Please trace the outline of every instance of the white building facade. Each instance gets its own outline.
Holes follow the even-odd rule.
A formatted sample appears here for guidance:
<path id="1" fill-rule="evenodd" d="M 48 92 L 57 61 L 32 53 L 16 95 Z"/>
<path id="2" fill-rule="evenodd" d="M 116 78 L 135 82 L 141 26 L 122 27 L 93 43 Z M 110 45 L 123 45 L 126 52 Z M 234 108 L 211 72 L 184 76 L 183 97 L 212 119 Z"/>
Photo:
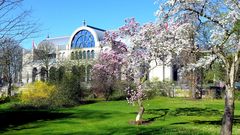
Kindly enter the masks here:
<path id="1" fill-rule="evenodd" d="M 85 25 L 78 28 L 73 32 L 71 36 L 51 38 L 47 38 L 41 42 L 50 42 L 52 47 L 51 58 L 49 62 L 49 70 L 52 68 L 59 68 L 60 66 L 64 66 L 64 61 L 68 61 L 70 63 L 65 63 L 65 66 L 69 66 L 78 65 L 78 66 L 83 65 L 85 72 L 85 77 L 84 81 L 89 81 L 91 77 L 89 76 L 91 75 L 90 70 L 93 65 L 93 61 L 96 60 L 102 48 L 100 44 L 104 37 L 105 30 L 94 27 L 87 25 Z M 33 82 L 37 80 L 42 80 L 46 76 L 42 72 L 45 68 L 43 64 L 34 58 L 34 52 L 39 49 L 38 47 L 33 49 L 29 52 L 24 52 L 23 58 L 22 81 L 24 84 Z M 172 66 L 158 66 L 149 72 L 148 78 L 149 80 L 156 79 L 162 81 L 164 76 L 164 80 L 169 80 L 171 81 L 177 78 L 176 75 L 177 75 L 175 70 L 174 72 Z M 151 63 L 150 66 L 155 66 L 154 63 Z"/>

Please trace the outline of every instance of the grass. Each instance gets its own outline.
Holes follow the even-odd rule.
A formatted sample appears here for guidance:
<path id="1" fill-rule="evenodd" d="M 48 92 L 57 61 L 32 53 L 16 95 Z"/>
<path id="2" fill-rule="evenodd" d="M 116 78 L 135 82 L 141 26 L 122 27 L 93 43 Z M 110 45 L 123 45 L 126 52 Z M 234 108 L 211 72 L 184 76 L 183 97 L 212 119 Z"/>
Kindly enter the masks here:
<path id="1" fill-rule="evenodd" d="M 46 110 L 37 111 L 35 110 L 20 110 L 10 109 L 11 103 L 4 104 L 0 105 L 0 134 L 5 135 L 14 134 L 20 134 L 24 135 L 29 134 L 72 134 L 89 134 L 110 135 L 114 134 L 129 135 L 135 134 L 144 135 L 158 134 L 175 135 L 210 135 L 214 134 L 218 135 L 221 127 L 221 117 L 223 113 L 223 108 L 224 100 L 193 100 L 177 98 L 172 98 L 158 97 L 144 102 L 146 109 L 144 116 L 144 120 L 148 121 L 149 123 L 145 125 L 133 125 L 129 122 L 134 120 L 137 112 L 137 107 L 129 106 L 126 101 L 112 101 L 108 102 L 104 101 L 68 108 L 64 108 L 52 111 Z M 236 107 L 234 123 L 234 134 L 240 133 L 240 108 L 238 100 L 236 103 Z"/>

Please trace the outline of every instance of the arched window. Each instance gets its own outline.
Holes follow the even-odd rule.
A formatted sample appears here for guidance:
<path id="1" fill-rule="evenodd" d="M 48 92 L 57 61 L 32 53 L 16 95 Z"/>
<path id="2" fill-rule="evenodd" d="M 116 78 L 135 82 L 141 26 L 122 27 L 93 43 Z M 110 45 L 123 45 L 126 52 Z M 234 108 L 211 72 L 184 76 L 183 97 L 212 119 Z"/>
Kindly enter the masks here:
<path id="1" fill-rule="evenodd" d="M 62 66 L 60 67 L 59 68 L 57 71 L 56 77 L 58 81 L 62 81 L 63 78 L 65 73 L 65 67 Z"/>
<path id="2" fill-rule="evenodd" d="M 29 73 L 27 71 L 27 84 L 29 81 Z"/>
<path id="3" fill-rule="evenodd" d="M 55 67 L 51 67 L 49 71 L 49 80 L 53 82 L 57 80 L 57 69 Z"/>
<path id="4" fill-rule="evenodd" d="M 83 59 L 86 59 L 86 51 L 83 51 Z"/>
<path id="5" fill-rule="evenodd" d="M 90 51 L 88 49 L 87 54 L 87 59 L 90 59 L 91 57 Z"/>
<path id="6" fill-rule="evenodd" d="M 172 69 L 173 81 L 178 81 L 178 69 L 177 65 L 173 65 Z"/>
<path id="7" fill-rule="evenodd" d="M 72 74 L 76 76 L 79 76 L 79 68 L 78 67 L 74 65 L 72 68 Z"/>
<path id="8" fill-rule="evenodd" d="M 86 48 L 95 47 L 95 43 L 94 38 L 92 34 L 92 33 L 87 30 L 82 30 L 77 33 L 75 35 L 72 40 L 71 45 L 71 47 L 72 49 L 77 48 Z"/>
<path id="9" fill-rule="evenodd" d="M 36 80 L 37 72 L 37 68 L 33 68 L 32 73 L 32 82 L 35 82 Z"/>
<path id="10" fill-rule="evenodd" d="M 82 59 L 82 51 L 80 51 L 79 54 L 79 59 Z"/>
<path id="11" fill-rule="evenodd" d="M 47 73 L 47 71 L 45 67 L 42 67 L 40 73 L 40 77 L 41 81 L 46 81 Z"/>
<path id="12" fill-rule="evenodd" d="M 74 52 L 71 52 L 71 60 L 74 60 Z"/>
<path id="13" fill-rule="evenodd" d="M 91 58 L 94 59 L 95 55 L 95 53 L 93 49 L 91 52 Z"/>
<path id="14" fill-rule="evenodd" d="M 79 59 L 78 52 L 76 50 L 75 54 L 75 58 L 76 60 Z"/>
<path id="15" fill-rule="evenodd" d="M 59 60 L 60 59 L 62 54 L 60 52 L 58 55 Z"/>

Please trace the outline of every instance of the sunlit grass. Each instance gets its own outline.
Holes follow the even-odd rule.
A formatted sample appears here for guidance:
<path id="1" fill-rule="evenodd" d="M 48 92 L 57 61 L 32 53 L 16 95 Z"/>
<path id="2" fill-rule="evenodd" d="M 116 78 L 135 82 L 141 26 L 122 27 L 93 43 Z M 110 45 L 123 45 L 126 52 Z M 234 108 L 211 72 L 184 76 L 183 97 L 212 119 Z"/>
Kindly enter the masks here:
<path id="1" fill-rule="evenodd" d="M 104 134 L 102 135 L 111 134 L 122 134 L 126 135 L 137 134 L 166 134 L 171 135 L 178 134 L 182 135 L 191 134 L 198 135 L 215 134 L 219 134 L 221 123 L 221 117 L 223 113 L 224 101 L 222 100 L 195 100 L 176 98 L 171 98 L 159 97 L 154 99 L 145 101 L 144 103 L 146 110 L 144 116 L 144 120 L 150 122 L 144 125 L 133 125 L 128 122 L 134 121 L 137 110 L 137 106 L 128 105 L 126 101 L 100 101 L 95 103 L 68 108 L 65 108 L 53 111 L 44 111 L 10 110 L 10 104 L 4 104 L 0 105 L 0 119 L 1 123 L 0 126 L 1 134 L 69 134 Z M 239 133 L 240 125 L 240 113 L 239 102 L 236 102 L 236 109 L 235 116 L 236 116 L 234 128 L 234 134 Z"/>

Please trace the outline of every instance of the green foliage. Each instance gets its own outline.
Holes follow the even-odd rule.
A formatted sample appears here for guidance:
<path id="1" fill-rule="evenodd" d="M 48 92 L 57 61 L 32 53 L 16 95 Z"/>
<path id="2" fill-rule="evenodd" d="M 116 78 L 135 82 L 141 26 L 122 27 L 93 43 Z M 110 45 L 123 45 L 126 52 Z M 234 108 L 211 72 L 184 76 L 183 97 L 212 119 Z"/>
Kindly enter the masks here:
<path id="1" fill-rule="evenodd" d="M 237 33 L 235 34 L 240 35 L 240 20 L 237 20 L 232 30 L 232 33 Z"/>
<path id="2" fill-rule="evenodd" d="M 80 78 L 77 74 L 71 73 L 65 73 L 63 78 L 61 82 L 57 84 L 57 88 L 60 92 L 63 95 L 67 98 L 69 103 L 73 103 L 76 102 L 74 103 L 81 101 L 87 94 L 88 96 L 87 90 L 83 83 L 80 83 Z"/>
<path id="3" fill-rule="evenodd" d="M 180 89 L 175 89 L 174 93 L 176 97 L 189 97 L 189 91 L 188 90 Z"/>
<path id="4" fill-rule="evenodd" d="M 0 95 L 0 104 L 10 102 L 10 98 L 11 97 L 2 95 L 1 97 Z"/>
<path id="5" fill-rule="evenodd" d="M 136 84 L 135 86 L 134 82 L 125 80 L 121 80 L 114 78 L 110 79 L 106 76 L 103 78 L 102 79 L 103 76 L 97 78 L 96 79 L 95 77 L 92 83 L 92 88 L 91 86 L 92 91 L 96 94 L 96 96 L 101 98 L 105 98 L 105 100 L 125 100 L 127 95 L 126 91 L 125 91 L 127 87 L 129 87 L 134 90 L 136 89 Z"/>
<path id="6" fill-rule="evenodd" d="M 135 88 L 134 83 L 127 82 L 126 80 L 119 80 L 115 82 L 114 83 L 113 88 L 113 92 L 109 99 L 110 100 L 126 100 L 127 94 L 125 90 L 128 86 L 134 89 Z"/>
<path id="7" fill-rule="evenodd" d="M 61 100 L 65 102 L 64 104 L 66 105 L 70 105 L 75 104 L 82 100 L 82 99 L 88 95 L 87 90 L 85 86 L 85 83 L 83 83 L 85 80 L 85 70 L 84 66 L 79 66 L 81 67 L 75 66 L 71 66 L 73 67 L 68 70 L 66 70 L 66 68 L 62 66 L 57 69 L 55 68 L 51 68 L 50 70 L 49 77 L 49 81 L 50 83 L 55 85 L 57 90 L 57 94 L 56 95 L 61 98 Z"/>
<path id="8" fill-rule="evenodd" d="M 58 82 L 61 82 L 64 76 L 65 72 L 65 69 L 66 71 L 65 67 L 61 66 L 61 68 L 60 66 L 56 72 L 56 77 L 58 78 L 56 78 Z"/>
<path id="9" fill-rule="evenodd" d="M 167 96 L 172 97 L 173 95 L 174 84 L 170 81 L 159 81 L 158 78 L 154 78 L 152 81 L 148 81 L 147 84 L 147 90 L 145 92 L 147 96 L 147 97 L 162 96 Z"/>
<path id="10" fill-rule="evenodd" d="M 210 69 L 204 71 L 204 81 L 205 85 L 207 83 L 212 83 L 215 81 L 213 80 L 218 81 L 225 81 L 225 72 L 224 68 L 223 68 L 221 63 L 220 62 L 216 62 L 214 63 L 213 63 Z"/>
<path id="11" fill-rule="evenodd" d="M 49 71 L 49 80 L 50 82 L 54 82 L 57 81 L 57 69 L 55 67 L 51 67 Z"/>
<path id="12" fill-rule="evenodd" d="M 240 100 L 240 90 L 235 90 L 235 91 L 234 95 L 235 93 L 234 97 L 236 100 Z"/>

